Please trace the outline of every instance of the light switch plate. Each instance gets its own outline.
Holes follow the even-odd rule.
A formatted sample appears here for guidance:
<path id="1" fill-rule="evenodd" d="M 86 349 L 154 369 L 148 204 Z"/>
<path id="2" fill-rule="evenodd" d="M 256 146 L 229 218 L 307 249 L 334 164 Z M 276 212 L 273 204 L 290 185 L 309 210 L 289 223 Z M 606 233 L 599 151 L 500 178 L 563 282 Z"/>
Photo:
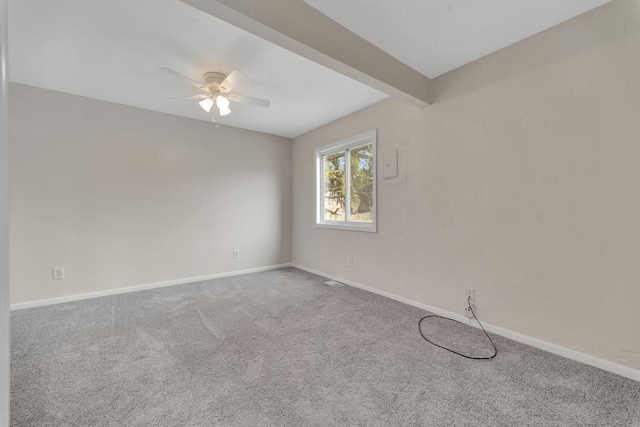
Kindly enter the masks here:
<path id="1" fill-rule="evenodd" d="M 383 155 L 383 175 L 385 179 L 390 179 L 398 177 L 398 153 L 397 149 L 392 151 L 385 151 Z"/>

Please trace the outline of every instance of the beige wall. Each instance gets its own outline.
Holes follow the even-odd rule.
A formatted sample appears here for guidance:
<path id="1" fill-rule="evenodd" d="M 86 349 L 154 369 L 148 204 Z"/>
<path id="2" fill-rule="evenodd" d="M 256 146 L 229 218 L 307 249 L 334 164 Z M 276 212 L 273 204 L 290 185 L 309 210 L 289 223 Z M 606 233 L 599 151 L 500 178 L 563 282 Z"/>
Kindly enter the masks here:
<path id="1" fill-rule="evenodd" d="M 396 100 L 385 101 L 293 140 L 293 250 L 295 263 L 461 314 L 466 288 L 475 288 L 478 314 L 486 322 L 615 362 L 640 369 L 640 0 L 619 0 L 435 80 L 436 103 L 422 111 Z M 378 131 L 378 153 L 399 148 L 404 183 L 378 185 L 378 234 L 314 229 L 313 149 L 377 127 Z M 353 256 L 353 267 L 347 267 L 347 256 Z"/>
<path id="2" fill-rule="evenodd" d="M 291 186 L 291 140 L 260 133 L 224 127 L 216 128 L 214 124 L 21 85 L 10 85 L 11 193 L 11 302 L 15 303 L 199 276 L 290 262 Z M 66 280 L 52 281 L 53 266 L 65 266 Z M 233 260 L 233 249 L 241 250 L 240 259 Z"/>

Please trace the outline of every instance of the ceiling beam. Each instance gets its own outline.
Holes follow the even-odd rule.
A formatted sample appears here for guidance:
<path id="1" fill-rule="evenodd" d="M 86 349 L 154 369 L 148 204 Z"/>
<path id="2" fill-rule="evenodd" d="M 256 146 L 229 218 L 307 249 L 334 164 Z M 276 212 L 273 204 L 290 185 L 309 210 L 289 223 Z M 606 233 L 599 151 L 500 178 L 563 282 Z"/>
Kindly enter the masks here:
<path id="1" fill-rule="evenodd" d="M 431 103 L 431 80 L 425 76 L 358 36 L 301 0 L 182 0 L 183 2 L 313 61 L 378 90 L 422 108 Z"/>

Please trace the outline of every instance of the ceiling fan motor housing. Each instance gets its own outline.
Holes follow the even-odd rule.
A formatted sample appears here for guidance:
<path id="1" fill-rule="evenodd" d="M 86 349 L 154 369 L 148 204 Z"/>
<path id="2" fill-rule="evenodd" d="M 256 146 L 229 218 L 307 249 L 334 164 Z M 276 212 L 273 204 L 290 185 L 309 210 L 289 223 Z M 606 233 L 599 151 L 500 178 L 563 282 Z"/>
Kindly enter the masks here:
<path id="1" fill-rule="evenodd" d="M 224 74 L 216 72 L 206 72 L 203 76 L 207 87 L 213 91 L 219 91 L 217 90 L 223 91 L 227 89 L 219 86 L 225 80 L 227 76 Z"/>

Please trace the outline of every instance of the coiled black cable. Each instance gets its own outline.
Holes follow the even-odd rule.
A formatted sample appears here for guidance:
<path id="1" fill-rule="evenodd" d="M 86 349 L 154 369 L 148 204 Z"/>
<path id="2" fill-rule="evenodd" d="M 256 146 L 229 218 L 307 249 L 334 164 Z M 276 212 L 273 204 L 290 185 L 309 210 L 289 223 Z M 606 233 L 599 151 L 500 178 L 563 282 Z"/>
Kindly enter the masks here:
<path id="1" fill-rule="evenodd" d="M 428 339 L 424 334 L 421 327 L 422 323 L 425 319 L 432 318 L 441 318 L 450 321 L 462 324 L 465 324 L 456 320 L 441 316 L 437 315 L 429 315 L 425 316 L 419 320 L 418 325 L 419 332 L 426 341 L 433 345 L 465 358 L 475 360 L 489 360 L 495 358 L 498 352 L 495 344 L 477 317 L 473 309 L 471 302 L 471 296 L 468 299 L 468 305 L 473 315 L 473 316 L 480 326 L 482 330 L 491 343 L 493 350 L 493 355 L 486 357 L 475 357 L 466 355 L 456 351 L 437 344 Z"/>

